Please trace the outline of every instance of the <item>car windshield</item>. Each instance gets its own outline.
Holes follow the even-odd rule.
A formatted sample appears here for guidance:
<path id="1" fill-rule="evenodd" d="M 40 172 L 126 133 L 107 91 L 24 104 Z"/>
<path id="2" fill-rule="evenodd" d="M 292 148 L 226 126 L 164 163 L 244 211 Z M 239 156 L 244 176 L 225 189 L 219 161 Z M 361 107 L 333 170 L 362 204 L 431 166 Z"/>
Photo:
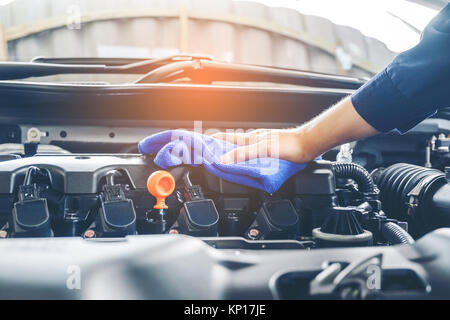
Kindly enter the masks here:
<path id="1" fill-rule="evenodd" d="M 211 56 L 217 61 L 268 66 L 360 77 L 370 77 L 387 65 L 397 53 L 412 47 L 419 41 L 421 31 L 444 4 L 445 0 L 423 1 L 389 0 L 289 0 L 180 0 L 98 0 L 92 1 L 70 0 L 0 0 L 0 59 L 4 61 L 29 61 L 37 57 L 133 58 L 152 59 L 187 53 L 194 53 Z M 69 79 L 80 81 L 99 80 L 105 77 L 78 74 Z"/>

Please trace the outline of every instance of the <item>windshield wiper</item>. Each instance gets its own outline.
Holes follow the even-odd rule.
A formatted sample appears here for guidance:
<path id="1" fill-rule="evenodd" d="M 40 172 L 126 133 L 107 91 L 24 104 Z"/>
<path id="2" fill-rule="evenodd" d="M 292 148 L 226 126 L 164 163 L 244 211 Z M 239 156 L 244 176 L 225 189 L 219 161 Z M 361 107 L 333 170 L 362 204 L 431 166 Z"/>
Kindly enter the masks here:
<path id="1" fill-rule="evenodd" d="M 113 58 L 91 57 L 70 57 L 60 58 L 36 57 L 31 60 L 31 62 L 38 63 L 56 64 L 75 65 L 98 65 L 117 66 L 152 60 L 153 59 L 147 58 Z"/>
<path id="2" fill-rule="evenodd" d="M 143 60 L 123 61 L 127 64 L 122 64 L 118 61 L 110 65 L 111 59 L 108 60 L 87 58 L 38 58 L 34 59 L 30 62 L 0 62 L 0 80 L 12 80 L 23 79 L 31 77 L 38 77 L 65 74 L 145 74 L 162 66 L 176 62 L 196 60 L 200 59 L 205 60 L 211 59 L 211 57 L 200 55 L 177 55 L 159 59 L 147 59 Z"/>
<path id="3" fill-rule="evenodd" d="M 193 83 L 198 83 L 209 84 L 213 82 L 261 82 L 296 85 L 314 87 L 323 87 L 349 89 L 356 89 L 362 86 L 366 80 L 353 77 L 326 74 L 277 68 L 249 65 L 227 63 L 208 60 L 193 60 L 191 61 L 182 61 L 166 65 L 151 71 L 139 79 L 136 83 L 161 83 L 172 82 L 180 79 L 187 78 L 191 79 Z"/>
<path id="4" fill-rule="evenodd" d="M 213 60 L 213 57 L 209 55 L 191 54 L 177 54 L 159 59 L 145 58 L 117 58 L 109 57 L 105 58 L 101 57 L 71 57 L 59 58 L 37 57 L 31 60 L 31 62 L 36 63 L 56 64 L 73 65 L 94 65 L 117 66 L 128 68 L 133 67 L 133 70 L 140 71 L 137 73 L 143 73 L 148 72 L 148 66 L 161 66 L 170 63 L 180 61 L 199 60 L 197 59 L 206 60 Z"/>
<path id="5" fill-rule="evenodd" d="M 314 87 L 324 87 L 346 89 L 357 89 L 365 83 L 364 79 L 352 77 L 326 74 L 279 68 L 229 63 L 214 61 L 211 57 L 200 55 L 177 55 L 166 58 L 150 60 L 98 58 L 37 58 L 28 63 L 14 62 L 0 62 L 0 80 L 10 80 L 64 74 L 143 74 L 135 83 L 168 83 L 188 77 L 194 84 L 210 84 L 214 82 L 261 82 L 296 85 Z"/>

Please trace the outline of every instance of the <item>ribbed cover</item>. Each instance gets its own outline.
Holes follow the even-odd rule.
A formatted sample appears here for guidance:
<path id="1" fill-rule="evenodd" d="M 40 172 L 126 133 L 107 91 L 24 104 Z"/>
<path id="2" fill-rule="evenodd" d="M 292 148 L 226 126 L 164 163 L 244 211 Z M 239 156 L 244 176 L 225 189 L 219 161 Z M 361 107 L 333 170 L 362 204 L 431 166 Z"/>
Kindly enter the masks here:
<path id="1" fill-rule="evenodd" d="M 345 235 L 355 235 L 365 233 L 359 222 L 355 216 L 352 210 L 347 208 L 334 208 L 332 212 L 328 215 L 321 227 L 320 231 L 325 233 Z"/>

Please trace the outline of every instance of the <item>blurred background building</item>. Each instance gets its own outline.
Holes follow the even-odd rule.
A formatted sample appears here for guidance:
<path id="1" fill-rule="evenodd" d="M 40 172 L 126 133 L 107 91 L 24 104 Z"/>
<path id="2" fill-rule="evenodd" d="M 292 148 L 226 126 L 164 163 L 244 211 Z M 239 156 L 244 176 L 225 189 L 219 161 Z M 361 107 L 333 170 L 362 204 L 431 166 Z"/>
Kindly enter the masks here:
<path id="1" fill-rule="evenodd" d="M 1 0 L 5 3 L 0 6 L 0 59 L 14 61 L 28 61 L 36 56 L 55 57 L 111 57 L 156 58 L 179 53 L 200 53 L 214 56 L 218 60 L 307 70 L 321 72 L 369 77 L 379 71 L 397 54 L 388 48 L 384 42 L 364 34 L 351 26 L 337 24 L 324 17 L 301 13 L 302 9 L 294 6 L 302 1 L 283 6 L 283 1 L 182 0 Z M 393 13 L 390 17 L 419 37 L 420 29 Z M 343 1 L 344 10 L 351 14 L 350 10 Z M 381 29 L 387 21 L 378 21 Z M 428 20 L 432 13 L 424 11 Z"/>

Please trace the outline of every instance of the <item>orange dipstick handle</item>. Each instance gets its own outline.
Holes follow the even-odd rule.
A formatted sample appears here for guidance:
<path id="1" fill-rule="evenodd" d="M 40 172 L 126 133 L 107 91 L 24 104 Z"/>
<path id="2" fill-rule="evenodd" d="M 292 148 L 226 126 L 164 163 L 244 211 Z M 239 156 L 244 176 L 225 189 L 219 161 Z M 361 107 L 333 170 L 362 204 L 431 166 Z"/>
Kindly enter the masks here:
<path id="1" fill-rule="evenodd" d="M 163 170 L 159 170 L 152 173 L 149 177 L 147 181 L 147 188 L 150 193 L 156 198 L 156 203 L 154 206 L 155 209 L 167 209 L 168 207 L 165 202 L 165 199 L 172 194 L 175 188 L 175 180 L 171 173 Z"/>

